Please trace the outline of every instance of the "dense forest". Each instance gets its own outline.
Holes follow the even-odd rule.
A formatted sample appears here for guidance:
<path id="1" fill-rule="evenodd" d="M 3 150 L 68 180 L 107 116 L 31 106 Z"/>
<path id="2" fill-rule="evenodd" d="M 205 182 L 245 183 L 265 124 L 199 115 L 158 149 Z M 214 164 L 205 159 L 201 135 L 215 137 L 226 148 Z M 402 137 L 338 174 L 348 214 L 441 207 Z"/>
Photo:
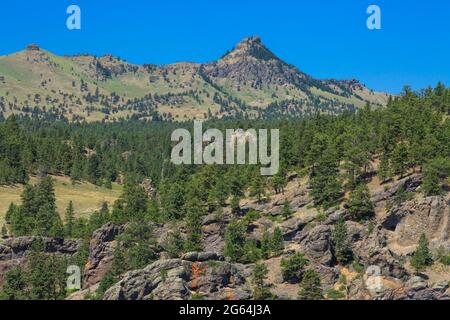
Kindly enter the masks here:
<path id="1" fill-rule="evenodd" d="M 373 212 L 366 184 L 369 176 L 377 174 L 384 183 L 416 171 L 424 174 L 421 192 L 427 195 L 437 195 L 446 192 L 442 182 L 450 175 L 450 89 L 438 83 L 437 88 L 414 92 L 407 86 L 400 96 L 391 99 L 385 108 L 366 107 L 354 112 L 346 111 L 337 116 L 315 115 L 301 119 L 282 116 L 268 120 L 212 120 L 205 123 L 203 128 L 280 128 L 280 172 L 272 177 L 261 177 L 257 166 L 175 166 L 170 162 L 171 134 L 174 129 L 182 127 L 192 130 L 192 122 L 156 122 L 132 120 L 109 123 L 72 123 L 38 120 L 26 117 L 9 117 L 0 123 L 0 185 L 25 184 L 21 204 L 11 204 L 6 216 L 6 224 L 2 229 L 3 235 L 16 236 L 32 235 L 48 237 L 84 239 L 84 248 L 71 260 L 55 257 L 46 260 L 37 247 L 25 267 L 9 270 L 1 296 L 6 299 L 54 299 L 64 297 L 64 265 L 75 263 L 83 267 L 87 258 L 87 247 L 93 231 L 110 221 L 118 225 L 128 225 L 115 251 L 113 267 L 103 280 L 98 290 L 97 297 L 117 281 L 123 272 L 144 267 L 156 259 L 162 251 L 175 258 L 186 252 L 202 251 L 201 236 L 202 218 L 210 212 L 220 217 L 226 204 L 232 208 L 235 218 L 226 225 L 224 254 L 233 261 L 255 264 L 254 277 L 261 280 L 255 284 L 255 297 L 269 298 L 270 294 L 264 284 L 265 265 L 256 263 L 265 257 L 275 255 L 283 249 L 283 240 L 278 229 L 266 234 L 257 242 L 245 238 L 248 223 L 259 214 L 253 210 L 242 215 L 238 201 L 249 196 L 262 202 L 273 194 L 283 193 L 291 172 L 307 178 L 315 206 L 323 210 L 339 205 L 347 192 L 349 211 L 353 221 L 371 220 Z M 69 175 L 74 184 L 84 180 L 110 189 L 112 182 L 124 184 L 124 193 L 110 209 L 106 204 L 87 218 L 75 218 L 72 204 L 67 208 L 65 218 L 56 214 L 52 175 Z M 183 223 L 185 233 L 174 231 L 162 249 L 156 244 L 151 227 L 141 221 L 165 224 Z M 283 260 L 283 269 L 287 277 L 296 277 L 292 265 L 299 266 L 307 263 L 302 255 L 295 255 L 289 260 Z M 312 289 L 301 291 L 305 297 L 314 296 L 314 285 L 317 276 L 311 272 L 304 275 L 305 287 L 309 284 Z M 146 179 L 151 179 L 157 193 L 150 197 L 141 183 Z M 343 243 L 337 254 L 343 262 L 351 259 Z M 28 184 L 29 176 L 37 176 L 40 182 L 35 185 Z M 290 216 L 289 203 L 285 203 L 283 217 Z M 376 174 L 373 168 L 374 162 L 378 164 Z"/>

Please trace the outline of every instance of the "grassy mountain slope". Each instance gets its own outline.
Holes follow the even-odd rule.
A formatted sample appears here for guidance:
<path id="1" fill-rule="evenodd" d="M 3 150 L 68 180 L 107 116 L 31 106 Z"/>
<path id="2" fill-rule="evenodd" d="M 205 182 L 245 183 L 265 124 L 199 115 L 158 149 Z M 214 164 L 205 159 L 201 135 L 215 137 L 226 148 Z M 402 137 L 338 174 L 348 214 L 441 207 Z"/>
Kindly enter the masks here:
<path id="1" fill-rule="evenodd" d="M 361 107 L 368 102 L 376 106 L 386 105 L 388 94 L 372 92 L 355 80 L 342 81 L 336 80 L 317 80 L 281 60 L 265 47 L 259 37 L 250 37 L 239 43 L 236 48 L 217 61 L 205 64 L 181 63 L 166 65 L 134 65 L 110 55 L 100 57 L 84 54 L 73 56 L 57 56 L 32 44 L 23 51 L 0 57 L 0 108 L 4 115 L 17 114 L 50 115 L 71 120 L 99 121 L 132 117 L 143 118 L 155 117 L 176 120 L 215 117 L 219 118 L 246 115 L 250 117 L 264 116 L 271 114 L 300 116 L 316 112 L 333 113 Z"/>

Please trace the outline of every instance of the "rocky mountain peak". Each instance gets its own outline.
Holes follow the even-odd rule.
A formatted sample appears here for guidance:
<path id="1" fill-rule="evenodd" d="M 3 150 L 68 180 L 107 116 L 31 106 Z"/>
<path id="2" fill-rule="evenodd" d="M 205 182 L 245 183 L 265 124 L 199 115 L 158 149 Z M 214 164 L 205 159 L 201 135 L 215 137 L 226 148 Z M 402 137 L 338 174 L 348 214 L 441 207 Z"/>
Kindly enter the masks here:
<path id="1" fill-rule="evenodd" d="M 272 60 L 279 60 L 263 43 L 259 36 L 252 36 L 242 40 L 242 41 L 237 44 L 234 50 L 224 56 L 224 60 L 244 58 L 249 58 L 249 57 L 267 61 Z"/>

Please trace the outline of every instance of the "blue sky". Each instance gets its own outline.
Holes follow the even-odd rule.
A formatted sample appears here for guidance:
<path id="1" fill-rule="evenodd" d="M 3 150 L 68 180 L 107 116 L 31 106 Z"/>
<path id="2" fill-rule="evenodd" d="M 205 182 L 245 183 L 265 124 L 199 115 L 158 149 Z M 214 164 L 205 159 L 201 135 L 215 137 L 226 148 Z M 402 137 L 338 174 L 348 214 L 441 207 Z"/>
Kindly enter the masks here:
<path id="1" fill-rule="evenodd" d="M 35 42 L 44 48 L 58 54 L 71 54 L 83 52 L 97 54 L 111 53 L 133 63 L 168 63 L 180 61 L 191 61 L 202 62 L 215 60 L 243 38 L 255 34 L 261 36 L 264 43 L 281 58 L 315 77 L 344 79 L 357 78 L 372 89 L 398 93 L 406 83 L 416 90 L 441 81 L 450 86 L 450 0 L 370 0 L 308 0 L 239 0 L 216 1 L 212 0 L 134 0 L 122 1 L 90 0 L 26 1 L 2 0 L 0 4 L 0 55 L 11 53 L 22 49 L 29 43 Z M 382 30 L 372 32 L 366 28 L 366 9 L 371 4 L 380 5 L 382 12 Z M 82 30 L 70 31 L 66 28 L 66 10 L 69 4 L 79 5 L 82 12 Z"/>

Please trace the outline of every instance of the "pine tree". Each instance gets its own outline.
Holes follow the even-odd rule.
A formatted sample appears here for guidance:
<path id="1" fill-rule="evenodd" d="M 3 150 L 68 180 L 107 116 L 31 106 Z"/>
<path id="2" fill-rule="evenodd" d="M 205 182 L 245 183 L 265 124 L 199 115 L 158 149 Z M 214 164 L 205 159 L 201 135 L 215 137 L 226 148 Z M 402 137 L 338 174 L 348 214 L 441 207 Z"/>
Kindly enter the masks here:
<path id="1" fill-rule="evenodd" d="M 312 270 L 307 270 L 304 274 L 302 280 L 300 284 L 300 288 L 298 296 L 300 300 L 319 300 L 323 299 L 323 292 L 322 292 L 320 276 L 316 271 Z"/>
<path id="2" fill-rule="evenodd" d="M 71 238 L 73 235 L 73 230 L 75 217 L 74 214 L 73 202 L 71 201 L 70 201 L 66 210 L 65 221 L 66 225 L 65 226 L 65 232 L 67 236 L 67 237 Z"/>
<path id="3" fill-rule="evenodd" d="M 315 166 L 314 173 L 310 179 L 311 192 L 314 202 L 317 206 L 323 206 L 324 208 L 328 208 L 338 203 L 341 196 L 341 190 L 342 188 L 338 170 L 336 150 L 332 147 L 328 147 L 320 157 Z"/>
<path id="4" fill-rule="evenodd" d="M 370 218 L 374 213 L 374 206 L 370 198 L 370 194 L 368 189 L 366 185 L 360 184 L 352 193 L 351 191 L 350 197 L 348 203 L 348 210 L 350 214 L 354 220 L 361 220 Z"/>
<path id="5" fill-rule="evenodd" d="M 291 218 L 293 214 L 292 210 L 291 210 L 289 201 L 286 198 L 283 203 L 283 207 L 282 212 L 283 218 L 286 219 L 286 220 Z"/>
<path id="6" fill-rule="evenodd" d="M 184 250 L 184 245 L 185 241 L 182 237 L 180 232 L 177 230 L 169 234 L 165 245 L 164 248 L 171 258 L 179 258 L 181 254 Z"/>
<path id="7" fill-rule="evenodd" d="M 301 280 L 304 272 L 304 268 L 309 262 L 301 253 L 297 253 L 285 259 L 284 257 L 281 261 L 280 266 L 282 274 L 283 280 L 291 283 L 295 283 Z"/>
<path id="8" fill-rule="evenodd" d="M 266 193 L 266 188 L 265 183 L 263 179 L 260 175 L 257 175 L 252 181 L 250 188 L 250 194 L 252 197 L 256 197 L 259 203 L 262 199 L 262 198 Z"/>
<path id="9" fill-rule="evenodd" d="M 273 296 L 265 282 L 267 278 L 268 272 L 267 266 L 265 264 L 261 263 L 257 263 L 254 268 L 253 270 L 252 277 L 252 281 L 254 285 L 253 290 L 253 299 L 256 300 L 265 300 L 270 298 Z"/>
<path id="10" fill-rule="evenodd" d="M 240 198 L 237 196 L 233 196 L 231 200 L 231 204 L 230 205 L 233 213 L 236 214 L 239 212 L 240 206 L 239 208 Z"/>
<path id="11" fill-rule="evenodd" d="M 224 255 L 230 257 L 231 261 L 236 262 L 241 259 L 245 252 L 244 248 L 246 241 L 245 235 L 246 233 L 246 227 L 241 221 L 237 220 L 232 220 L 228 225 L 225 234 L 225 238 Z"/>
<path id="12" fill-rule="evenodd" d="M 335 226 L 332 234 L 332 238 L 334 246 L 335 255 L 339 263 L 347 263 L 351 258 L 351 249 L 348 242 L 348 237 L 347 228 L 343 216 L 341 215 L 338 220 Z"/>
<path id="13" fill-rule="evenodd" d="M 427 166 L 424 171 L 423 178 L 423 182 L 421 186 L 421 190 L 425 193 L 426 196 L 435 196 L 440 195 L 442 191 L 441 189 L 440 180 L 438 172 L 435 168 L 431 166 Z"/>
<path id="14" fill-rule="evenodd" d="M 278 227 L 277 226 L 274 230 L 273 235 L 271 241 L 271 250 L 274 254 L 276 256 L 280 255 L 283 252 L 284 248 L 284 241 L 281 229 Z"/>
<path id="15" fill-rule="evenodd" d="M 189 205 L 187 211 L 186 221 L 187 237 L 185 249 L 187 251 L 202 251 L 202 209 L 198 204 L 199 200 L 193 200 Z"/>
<path id="16" fill-rule="evenodd" d="M 283 193 L 284 193 L 284 188 L 286 187 L 287 183 L 287 179 L 285 173 L 280 170 L 281 171 L 272 178 L 272 185 L 276 194 Z"/>
<path id="17" fill-rule="evenodd" d="M 417 248 L 412 258 L 411 259 L 411 266 L 415 268 L 416 272 L 418 273 L 424 270 L 427 266 L 431 266 L 433 263 L 432 256 L 429 250 L 428 244 L 429 245 L 427 238 L 425 234 L 422 234 L 419 240 Z"/>
<path id="18" fill-rule="evenodd" d="M 3 224 L 1 231 L 1 234 L 2 238 L 7 238 L 8 234 L 8 230 L 7 229 L 6 224 Z"/>
<path id="19" fill-rule="evenodd" d="M 399 143 L 395 148 L 392 155 L 392 167 L 394 174 L 399 175 L 401 179 L 406 172 L 408 167 L 408 149 L 405 143 Z"/>
<path id="20" fill-rule="evenodd" d="M 15 267 L 4 274 L 5 280 L 4 278 L 3 292 L 0 293 L 0 299 L 11 300 L 25 300 L 29 299 L 28 284 L 25 273 L 21 267 Z"/>
<path id="21" fill-rule="evenodd" d="M 270 257 L 271 253 L 271 241 L 270 234 L 266 228 L 262 236 L 261 243 L 261 253 L 263 258 L 266 259 Z"/>
<path id="22" fill-rule="evenodd" d="M 386 154 L 383 154 L 381 158 L 378 170 L 378 175 L 380 179 L 381 183 L 383 183 L 391 179 L 392 177 L 391 169 L 390 168 L 389 159 Z"/>

